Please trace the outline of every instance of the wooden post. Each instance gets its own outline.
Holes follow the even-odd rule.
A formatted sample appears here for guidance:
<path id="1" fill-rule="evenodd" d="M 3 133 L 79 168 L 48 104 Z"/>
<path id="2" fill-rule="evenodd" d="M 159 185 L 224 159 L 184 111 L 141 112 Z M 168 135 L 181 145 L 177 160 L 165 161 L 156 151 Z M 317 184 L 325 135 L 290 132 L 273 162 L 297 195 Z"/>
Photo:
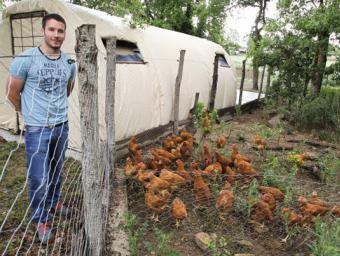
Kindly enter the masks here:
<path id="1" fill-rule="evenodd" d="M 195 97 L 194 105 L 193 108 L 194 113 L 195 111 L 198 103 L 199 97 L 199 92 L 196 92 Z"/>
<path id="2" fill-rule="evenodd" d="M 112 183 L 112 178 L 114 173 L 115 155 L 115 120 L 114 115 L 115 93 L 116 71 L 116 56 L 115 52 L 116 46 L 116 38 L 112 37 L 107 39 L 106 44 L 106 88 L 105 111 L 106 133 L 107 140 L 105 148 L 106 152 L 104 181 L 103 182 L 103 214 L 104 218 L 103 227 L 103 231 L 107 225 L 109 205 L 110 199 L 110 190 Z M 105 242 L 105 237 L 103 239 Z"/>
<path id="3" fill-rule="evenodd" d="M 261 98 L 261 96 L 263 88 L 264 75 L 266 70 L 266 65 L 264 65 L 261 78 L 260 88 L 258 96 L 258 102 Z"/>
<path id="4" fill-rule="evenodd" d="M 179 102 L 180 90 L 180 86 L 182 78 L 184 62 L 185 50 L 182 49 L 180 52 L 180 56 L 178 72 L 176 79 L 175 85 L 175 89 L 174 108 L 174 120 L 173 133 L 177 135 L 178 135 L 178 128 L 179 110 Z"/>
<path id="5" fill-rule="evenodd" d="M 242 61 L 242 74 L 240 86 L 239 100 L 238 105 L 241 106 L 242 102 L 243 91 L 245 76 L 246 63 L 246 59 Z"/>
<path id="6" fill-rule="evenodd" d="M 214 64 L 213 79 L 212 86 L 210 94 L 209 106 L 208 109 L 210 112 L 213 111 L 215 103 L 215 100 L 217 88 L 218 77 L 219 55 L 217 54 L 215 55 Z"/>
<path id="7" fill-rule="evenodd" d="M 86 255 L 93 256 L 102 255 L 103 250 L 102 237 L 102 191 L 103 169 L 101 168 L 100 157 L 98 114 L 98 75 L 97 56 L 98 50 L 95 43 L 95 25 L 86 24 L 77 28 L 76 33 L 76 45 L 75 50 L 78 62 L 79 93 L 80 121 L 82 144 L 82 176 L 84 205 L 85 229 L 85 233 Z"/>

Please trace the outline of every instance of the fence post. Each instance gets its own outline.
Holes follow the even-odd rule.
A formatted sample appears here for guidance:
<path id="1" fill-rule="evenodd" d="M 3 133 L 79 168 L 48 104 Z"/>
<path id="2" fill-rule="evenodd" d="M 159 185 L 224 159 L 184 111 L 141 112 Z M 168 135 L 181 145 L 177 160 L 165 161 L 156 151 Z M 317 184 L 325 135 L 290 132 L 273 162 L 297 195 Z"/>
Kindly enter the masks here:
<path id="1" fill-rule="evenodd" d="M 261 96 L 263 88 L 264 75 L 266 70 L 266 65 L 264 65 L 261 78 L 260 88 L 258 96 L 258 102 L 261 98 Z"/>
<path id="2" fill-rule="evenodd" d="M 214 64 L 213 79 L 212 86 L 210 94 L 209 107 L 208 109 L 210 112 L 213 111 L 215 102 L 216 93 L 217 89 L 218 75 L 218 66 L 219 55 L 217 54 L 215 55 Z"/>
<path id="3" fill-rule="evenodd" d="M 240 84 L 240 88 L 239 99 L 238 105 L 241 106 L 242 102 L 243 91 L 245 76 L 246 63 L 246 59 L 242 61 L 242 75 Z"/>
<path id="4" fill-rule="evenodd" d="M 116 37 L 106 39 L 106 88 L 105 111 L 106 133 L 107 140 L 105 148 L 106 152 L 105 167 L 105 171 L 103 183 L 103 214 L 104 218 L 103 227 L 103 231 L 106 228 L 108 220 L 108 214 L 110 198 L 110 193 L 112 184 L 112 180 L 114 172 L 115 156 L 116 151 L 115 146 L 115 118 L 114 114 L 115 94 L 116 70 L 116 56 L 115 52 L 116 46 Z M 103 240 L 105 241 L 105 236 Z"/>
<path id="5" fill-rule="evenodd" d="M 180 57 L 179 62 L 178 73 L 176 78 L 175 87 L 174 107 L 174 120 L 173 133 L 177 135 L 178 135 L 178 128 L 179 110 L 179 105 L 180 87 L 182 78 L 184 62 L 185 50 L 182 49 L 180 52 Z"/>
<path id="6" fill-rule="evenodd" d="M 94 256 L 101 255 L 103 250 L 102 237 L 102 192 L 101 185 L 103 178 L 103 169 L 99 167 L 101 166 L 99 159 L 100 153 L 98 115 L 98 77 L 97 56 L 98 50 L 95 43 L 95 25 L 90 24 L 86 24 L 77 28 L 76 33 L 76 45 L 75 50 L 78 62 L 79 93 L 80 121 L 82 144 L 82 177 L 84 201 L 85 233 L 85 255 Z"/>

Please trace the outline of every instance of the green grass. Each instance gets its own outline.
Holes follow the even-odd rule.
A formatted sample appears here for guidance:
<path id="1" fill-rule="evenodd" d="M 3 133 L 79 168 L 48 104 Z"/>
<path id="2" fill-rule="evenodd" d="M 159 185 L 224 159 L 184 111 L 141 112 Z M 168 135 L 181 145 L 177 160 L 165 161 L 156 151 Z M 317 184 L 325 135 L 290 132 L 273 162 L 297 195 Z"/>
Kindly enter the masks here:
<path id="1" fill-rule="evenodd" d="M 313 256 L 340 256 L 340 220 L 339 218 L 334 221 L 329 223 L 323 222 L 319 220 L 315 223 L 314 232 L 316 237 L 316 241 L 312 244 L 310 246 Z"/>
<path id="2" fill-rule="evenodd" d="M 24 145 L 19 146 L 14 142 L 9 142 L 5 143 L 0 143 L 0 177 L 2 174 L 2 179 L 0 182 L 0 225 L 4 224 L 3 230 L 0 234 L 0 239 L 4 241 L 8 241 L 22 221 L 21 227 L 14 236 L 8 248 L 7 254 L 12 255 L 19 247 L 23 232 L 30 221 L 31 213 L 30 209 L 27 211 L 29 205 L 28 192 L 28 185 L 26 181 L 26 162 Z M 64 182 L 62 190 L 63 199 L 65 199 L 66 203 L 76 203 L 75 198 L 79 198 L 81 195 L 81 186 L 79 186 L 80 163 L 74 160 L 69 158 L 65 160 L 64 173 Z M 0 252 L 3 252 L 8 242 L 1 242 L 0 245 Z"/>

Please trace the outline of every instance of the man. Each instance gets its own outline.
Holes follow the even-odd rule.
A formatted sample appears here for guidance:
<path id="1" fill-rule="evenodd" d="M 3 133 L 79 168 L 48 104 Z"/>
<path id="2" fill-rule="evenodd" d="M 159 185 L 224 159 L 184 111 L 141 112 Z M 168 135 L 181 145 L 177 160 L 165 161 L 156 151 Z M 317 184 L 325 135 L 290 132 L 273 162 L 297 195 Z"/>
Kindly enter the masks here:
<path id="1" fill-rule="evenodd" d="M 32 219 L 37 225 L 38 237 L 43 244 L 52 240 L 54 235 L 47 222 L 51 219 L 50 213 L 65 215 L 70 210 L 60 204 L 60 191 L 64 158 L 68 140 L 68 121 L 67 117 L 68 105 L 67 98 L 73 89 L 75 74 L 75 63 L 60 50 L 65 38 L 66 22 L 59 14 L 47 14 L 42 20 L 43 43 L 38 47 L 29 49 L 13 60 L 10 70 L 7 87 L 7 95 L 9 100 L 14 106 L 16 111 L 22 113 L 25 126 L 25 141 L 30 203 L 32 211 Z"/>

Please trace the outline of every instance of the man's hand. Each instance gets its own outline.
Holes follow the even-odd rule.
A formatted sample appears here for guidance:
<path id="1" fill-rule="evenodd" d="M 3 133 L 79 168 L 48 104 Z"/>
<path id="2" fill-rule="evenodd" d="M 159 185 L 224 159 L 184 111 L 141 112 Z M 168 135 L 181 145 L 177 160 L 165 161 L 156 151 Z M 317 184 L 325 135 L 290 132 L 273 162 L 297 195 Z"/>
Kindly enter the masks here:
<path id="1" fill-rule="evenodd" d="M 21 112 L 21 96 L 20 94 L 22 90 L 24 85 L 24 81 L 13 76 L 9 76 L 7 80 L 6 94 L 6 98 L 14 105 L 15 109 L 15 111 Z"/>

